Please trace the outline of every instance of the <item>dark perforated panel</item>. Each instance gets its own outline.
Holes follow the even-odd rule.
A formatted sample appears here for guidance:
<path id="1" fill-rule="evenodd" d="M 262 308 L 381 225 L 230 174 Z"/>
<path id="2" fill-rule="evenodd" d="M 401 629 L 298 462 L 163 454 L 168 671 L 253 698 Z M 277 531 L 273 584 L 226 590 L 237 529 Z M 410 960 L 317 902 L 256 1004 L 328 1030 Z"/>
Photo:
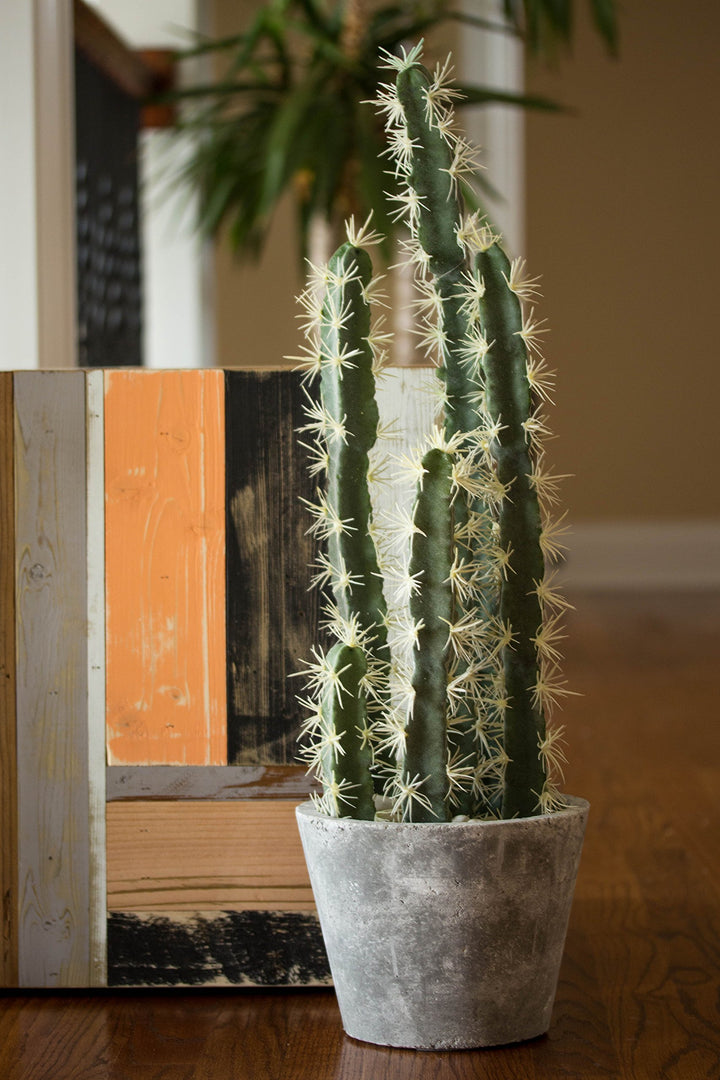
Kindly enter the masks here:
<path id="1" fill-rule="evenodd" d="M 139 104 L 126 95 L 76 50 L 76 168 L 78 335 L 79 362 L 82 367 L 138 366 L 142 364 L 142 333 L 141 258 L 138 207 L 138 150 Z"/>

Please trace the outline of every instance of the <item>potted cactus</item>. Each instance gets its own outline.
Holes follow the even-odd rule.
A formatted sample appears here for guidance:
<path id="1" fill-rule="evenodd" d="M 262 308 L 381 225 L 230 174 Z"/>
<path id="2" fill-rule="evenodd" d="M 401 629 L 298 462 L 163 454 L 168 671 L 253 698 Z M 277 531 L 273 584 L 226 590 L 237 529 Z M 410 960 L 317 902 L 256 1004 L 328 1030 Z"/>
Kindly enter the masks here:
<path id="1" fill-rule="evenodd" d="M 297 809 L 299 825 L 345 1028 L 354 1037 L 382 1044 L 426 1048 L 495 1045 L 534 1037 L 548 1029 L 588 806 L 558 791 L 556 776 L 563 759 L 551 713 L 567 691 L 559 673 L 558 641 L 564 602 L 547 567 L 558 553 L 560 524 L 552 518 L 559 478 L 548 472 L 542 448 L 551 378 L 539 354 L 538 327 L 525 307 L 538 291 L 519 260 L 510 263 L 488 222 L 463 208 L 462 183 L 474 166 L 472 150 L 455 129 L 447 64 L 432 75 L 422 65 L 419 47 L 383 59 L 394 76 L 377 101 L 386 116 L 394 173 L 402 180 L 397 212 L 408 227 L 408 255 L 417 269 L 419 333 L 436 363 L 437 422 L 415 453 L 384 454 L 375 389 L 385 375 L 386 336 L 372 314 L 377 292 L 369 248 L 377 237 L 350 222 L 347 241 L 313 277 L 301 300 L 306 311 L 308 418 L 300 438 L 311 450 L 311 468 L 319 483 L 310 526 L 324 544 L 314 583 L 328 591 L 328 648 L 316 648 L 305 674 L 303 753 L 321 784 L 321 794 Z M 412 509 L 389 514 L 378 507 L 377 486 L 402 474 L 415 486 Z"/>

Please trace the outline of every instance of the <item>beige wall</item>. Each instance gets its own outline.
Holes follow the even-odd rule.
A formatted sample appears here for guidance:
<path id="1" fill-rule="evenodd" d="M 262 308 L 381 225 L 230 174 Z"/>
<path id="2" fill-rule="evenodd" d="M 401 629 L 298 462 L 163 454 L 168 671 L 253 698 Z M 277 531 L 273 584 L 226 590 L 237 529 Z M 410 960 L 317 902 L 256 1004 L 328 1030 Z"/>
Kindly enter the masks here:
<path id="1" fill-rule="evenodd" d="M 241 262 L 233 255 L 227 242 L 220 242 L 215 247 L 216 362 L 220 367 L 293 366 L 282 358 L 288 355 L 297 355 L 302 337 L 295 317 L 299 310 L 294 300 L 303 286 L 297 253 L 293 207 L 287 202 L 278 210 L 266 250 L 259 265 L 245 261 Z"/>
<path id="2" fill-rule="evenodd" d="M 532 117 L 527 124 L 528 254 L 533 271 L 543 274 L 544 312 L 549 321 L 548 353 L 559 373 L 553 456 L 560 471 L 577 474 L 565 489 L 573 520 L 720 518 L 720 354 L 716 324 L 720 283 L 720 78 L 717 47 L 720 37 L 720 7 L 705 0 L 630 0 L 622 6 L 621 60 L 609 60 L 582 19 L 573 58 L 563 60 L 553 75 L 534 67 L 528 72 L 531 89 L 558 97 L 578 112 L 564 118 Z"/>
<path id="3" fill-rule="evenodd" d="M 216 362 L 220 367 L 289 366 L 282 357 L 299 352 L 295 297 L 302 288 L 302 276 L 297 253 L 294 211 L 289 199 L 276 214 L 267 248 L 260 263 L 237 260 L 224 236 L 215 246 L 214 300 L 216 315 Z M 261 6 L 261 0 L 209 0 L 210 32 L 219 37 L 232 35 L 245 28 L 252 13 Z"/>

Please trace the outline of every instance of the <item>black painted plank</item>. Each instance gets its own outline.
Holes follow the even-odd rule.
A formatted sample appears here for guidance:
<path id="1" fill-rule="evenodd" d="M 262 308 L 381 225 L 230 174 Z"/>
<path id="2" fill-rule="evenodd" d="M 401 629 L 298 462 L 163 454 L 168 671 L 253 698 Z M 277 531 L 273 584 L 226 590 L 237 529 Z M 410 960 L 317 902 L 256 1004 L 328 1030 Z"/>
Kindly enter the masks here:
<path id="1" fill-rule="evenodd" d="M 228 714 L 228 763 L 232 765 L 288 764 L 294 762 L 301 712 L 294 697 L 300 688 L 289 676 L 317 639 L 318 599 L 315 590 L 308 592 L 315 554 L 315 542 L 307 533 L 309 519 L 299 497 L 312 498 L 317 483 L 308 476 L 305 453 L 298 445 L 295 431 L 303 422 L 303 392 L 299 374 L 290 370 L 265 372 L 236 370 L 226 372 L 226 459 Z"/>
<path id="2" fill-rule="evenodd" d="M 316 916 L 310 913 L 243 911 L 180 915 L 110 912 L 108 920 L 108 986 L 193 986 L 212 985 L 297 986 L 330 985 L 330 976 L 321 931 Z"/>

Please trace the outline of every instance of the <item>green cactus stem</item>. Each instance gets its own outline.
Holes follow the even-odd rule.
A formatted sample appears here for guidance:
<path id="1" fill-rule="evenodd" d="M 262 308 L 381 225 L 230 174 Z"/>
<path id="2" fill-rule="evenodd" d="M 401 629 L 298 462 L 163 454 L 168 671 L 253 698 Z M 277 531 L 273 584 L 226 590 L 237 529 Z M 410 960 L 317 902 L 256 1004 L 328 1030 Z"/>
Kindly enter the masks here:
<path id="1" fill-rule="evenodd" d="M 474 312 L 466 297 L 470 277 L 462 198 L 458 187 L 470 156 L 470 147 L 450 130 L 452 112 L 441 72 L 433 76 L 415 61 L 397 71 L 396 98 L 402 109 L 402 125 L 394 119 L 396 146 L 406 148 L 398 167 L 407 179 L 407 221 L 423 255 L 418 261 L 421 268 L 431 274 L 429 295 L 435 302 L 435 338 L 440 360 L 439 375 L 444 383 L 444 432 L 448 440 L 459 434 L 470 435 L 482 425 L 482 389 L 481 368 L 468 361 L 467 346 L 473 323 Z M 494 611 L 497 596 L 491 586 L 487 552 L 490 541 L 490 518 L 486 530 L 466 537 L 462 544 L 466 557 L 478 565 L 478 579 L 484 582 L 470 606 L 480 605 L 489 617 Z M 462 761 L 485 756 L 475 734 L 479 703 L 467 700 L 457 712 L 454 724 L 455 751 Z M 483 500 L 459 491 L 454 504 L 455 529 L 460 533 L 472 514 L 479 521 L 486 510 Z M 457 813 L 473 814 L 477 799 L 471 785 L 453 793 Z M 456 598 L 455 615 L 460 617 L 467 606 Z M 455 668 L 458 676 L 467 665 L 461 659 Z M 428 318 L 429 339 L 434 333 Z"/>
<path id="2" fill-rule="evenodd" d="M 386 608 L 376 550 L 371 534 L 371 504 L 368 485 L 369 453 L 376 441 L 379 417 L 375 397 L 374 357 L 370 342 L 370 312 L 366 295 L 372 276 L 372 263 L 367 251 L 348 242 L 339 248 L 327 265 L 327 282 L 320 320 L 320 345 L 322 356 L 320 387 L 323 406 L 332 423 L 342 427 L 342 435 L 331 439 L 328 446 L 327 504 L 332 507 L 334 524 L 328 535 L 328 560 L 334 571 L 331 582 L 340 615 L 347 621 L 356 615 L 360 630 L 373 639 L 373 653 L 388 662 Z"/>
<path id="3" fill-rule="evenodd" d="M 373 779 L 370 772 L 372 755 L 367 736 L 368 721 L 363 683 L 367 670 L 365 655 L 359 646 L 346 644 L 340 641 L 333 646 L 326 658 L 327 667 L 333 676 L 327 679 L 321 703 L 321 712 L 324 743 L 320 765 L 326 801 L 330 799 L 334 804 L 335 815 L 370 820 L 374 820 Z"/>
<path id="4" fill-rule="evenodd" d="M 423 798 L 410 807 L 413 821 L 446 821 L 449 817 L 447 764 L 448 758 L 447 722 L 448 634 L 453 612 L 453 598 L 450 583 L 450 576 L 453 558 L 453 455 L 434 447 L 423 456 L 422 463 L 425 473 L 419 489 L 414 516 L 415 533 L 413 537 L 409 573 L 419 575 L 419 588 L 410 601 L 410 613 L 416 632 L 412 682 L 414 694 L 412 711 L 406 727 L 405 776 L 409 785 L 420 779 Z"/>
<path id="5" fill-rule="evenodd" d="M 449 438 L 458 431 L 470 432 L 478 426 L 477 401 L 472 401 L 479 388 L 462 362 L 462 347 L 469 329 L 468 318 L 463 308 L 460 289 L 467 266 L 465 255 L 458 239 L 462 224 L 462 209 L 457 190 L 457 180 L 453 177 L 455 156 L 449 139 L 438 124 L 432 105 L 433 78 L 423 66 L 415 64 L 398 72 L 396 87 L 398 100 L 402 106 L 407 143 L 412 149 L 408 156 L 407 172 L 409 225 L 427 259 L 427 264 L 439 302 L 439 337 L 443 362 L 439 373 L 445 384 L 445 434 Z"/>
<path id="6" fill-rule="evenodd" d="M 512 641 L 503 647 L 502 654 L 507 701 L 504 718 L 504 747 L 507 755 L 502 812 L 503 817 L 536 815 L 547 777 L 540 749 L 547 733 L 540 692 L 541 666 L 536 643 L 542 627 L 542 610 L 538 592 L 545 570 L 541 545 L 542 521 L 538 495 L 533 482 L 534 471 L 526 425 L 532 411 L 531 385 L 528 376 L 528 357 L 520 301 L 509 285 L 511 267 L 506 255 L 496 242 L 477 255 L 477 267 L 484 283 L 484 294 L 480 303 L 482 328 L 489 347 L 484 358 L 486 406 L 492 420 L 502 425 L 491 448 L 500 483 L 507 487 L 499 513 L 500 547 L 507 554 L 508 564 L 501 586 L 499 615 L 502 622 L 512 633 Z"/>
<path id="7" fill-rule="evenodd" d="M 309 400 L 307 430 L 317 433 L 311 472 L 327 474 L 327 484 L 312 507 L 315 533 L 325 544 L 315 582 L 333 587 L 327 628 L 338 643 L 326 654 L 316 648 L 309 666 L 305 756 L 322 780 L 324 812 L 372 818 L 378 794 L 389 797 L 380 813 L 396 821 L 447 822 L 456 816 L 511 817 L 553 812 L 562 802 L 552 778 L 562 760 L 558 730 L 546 729 L 554 706 L 566 692 L 559 670 L 558 623 L 564 602 L 545 572 L 545 559 L 557 554 L 559 525 L 547 519 L 559 478 L 543 471 L 541 441 L 548 429 L 537 407 L 548 389 L 531 316 L 524 320 L 520 300 L 533 299 L 538 287 L 524 273 L 522 259 L 509 263 L 489 225 L 476 214 L 465 216 L 458 182 L 471 166 L 471 148 L 452 128 L 452 101 L 457 92 L 446 84 L 448 65 L 431 76 L 419 63 L 421 47 L 386 58 L 397 79 L 380 90 L 378 103 L 387 116 L 390 151 L 401 186 L 400 209 L 412 236 L 406 248 L 415 267 L 422 342 L 435 357 L 444 419 L 416 456 L 404 454 L 397 464 L 420 478 L 411 521 L 404 509 L 373 522 L 369 486 L 370 456 L 379 431 L 374 375 L 381 335 L 371 329 L 369 299 L 372 283 L 366 222 L 359 234 L 350 222 L 347 240 L 301 298 L 308 314 L 309 370 L 320 378 L 320 402 Z M 385 604 L 381 568 L 390 585 L 390 614 Z"/>

